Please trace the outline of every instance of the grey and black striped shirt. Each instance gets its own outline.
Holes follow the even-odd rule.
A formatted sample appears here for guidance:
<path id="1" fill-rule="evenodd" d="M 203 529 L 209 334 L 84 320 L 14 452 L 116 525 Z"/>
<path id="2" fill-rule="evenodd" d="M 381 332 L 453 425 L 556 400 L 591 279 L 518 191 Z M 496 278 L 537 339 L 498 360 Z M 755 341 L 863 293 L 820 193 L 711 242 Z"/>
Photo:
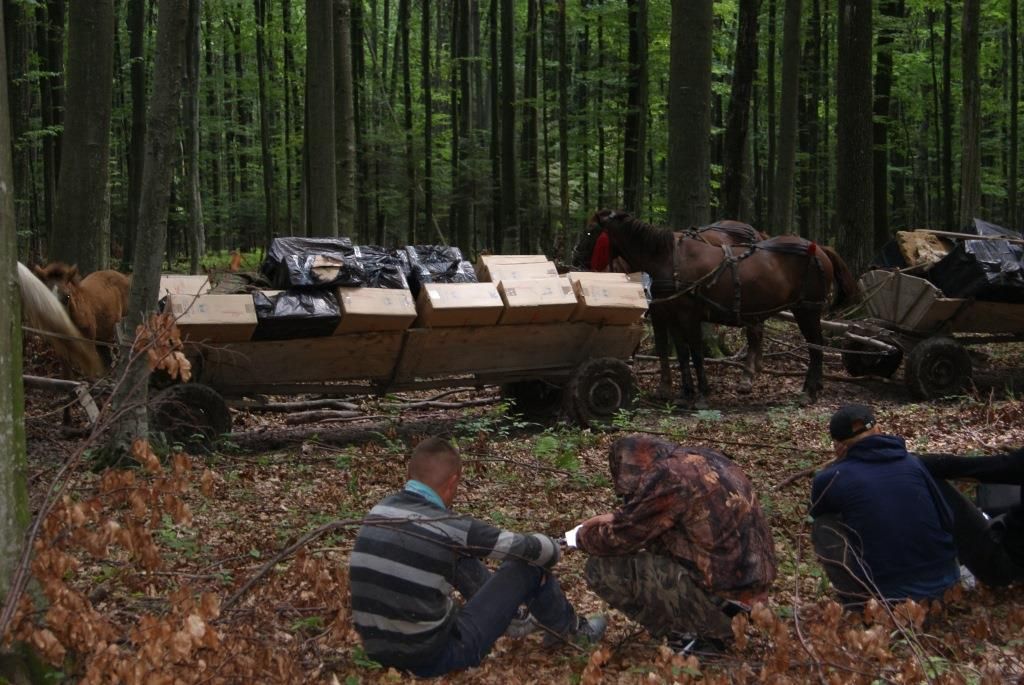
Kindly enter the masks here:
<path id="1" fill-rule="evenodd" d="M 545 568 L 551 568 L 560 558 L 556 541 L 542 534 L 522 535 L 506 531 L 470 517 L 453 514 L 411 491 L 405 490 L 386 498 L 371 510 L 359 532 L 350 560 L 350 580 L 352 617 L 367 654 L 389 665 L 411 667 L 431 662 L 446 642 L 456 611 L 450 597 L 457 559 L 465 556 L 520 559 Z"/>

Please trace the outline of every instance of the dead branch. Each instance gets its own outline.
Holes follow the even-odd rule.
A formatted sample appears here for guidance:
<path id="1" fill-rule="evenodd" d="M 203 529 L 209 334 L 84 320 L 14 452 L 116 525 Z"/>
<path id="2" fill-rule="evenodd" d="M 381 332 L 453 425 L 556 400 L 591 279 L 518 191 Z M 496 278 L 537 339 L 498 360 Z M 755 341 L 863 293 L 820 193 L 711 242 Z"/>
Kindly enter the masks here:
<path id="1" fill-rule="evenodd" d="M 810 467 L 793 473 L 782 481 L 772 487 L 772 490 L 779 490 L 803 478 L 812 476 L 816 472 L 828 464 L 822 464 L 822 465 Z"/>
<path id="2" fill-rule="evenodd" d="M 462 459 L 462 463 L 486 462 L 501 462 L 508 463 L 526 468 L 556 473 L 567 476 L 571 476 L 572 472 L 566 470 L 548 466 L 535 462 L 523 462 L 508 458 L 494 457 L 476 457 L 472 458 L 466 458 Z"/>
<path id="3" fill-rule="evenodd" d="M 361 408 L 356 403 L 335 399 L 317 399 L 303 401 L 281 402 L 258 402 L 250 400 L 240 400 L 232 402 L 232 406 L 252 412 L 289 413 L 299 411 L 318 409 L 329 409 L 349 411 L 357 411 Z"/>
<path id="4" fill-rule="evenodd" d="M 304 411 L 291 414 L 285 417 L 284 422 L 289 425 L 303 424 L 328 420 L 361 418 L 367 416 L 362 412 L 358 411 L 321 409 L 321 410 Z"/>
<path id="5" fill-rule="evenodd" d="M 390 406 L 395 406 L 401 409 L 424 408 L 455 409 L 493 404 L 501 400 L 498 395 L 485 397 L 458 402 L 448 402 L 432 400 L 413 401 Z"/>

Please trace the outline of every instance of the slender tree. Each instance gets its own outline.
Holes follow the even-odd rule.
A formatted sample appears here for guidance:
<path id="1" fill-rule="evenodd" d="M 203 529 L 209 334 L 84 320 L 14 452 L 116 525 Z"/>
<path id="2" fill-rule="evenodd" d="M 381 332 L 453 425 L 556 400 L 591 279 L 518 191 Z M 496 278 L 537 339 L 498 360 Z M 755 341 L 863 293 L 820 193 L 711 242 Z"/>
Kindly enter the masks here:
<path id="1" fill-rule="evenodd" d="M 668 162 L 667 181 L 668 221 L 671 226 L 679 229 L 706 224 L 710 217 L 709 146 L 711 123 L 710 115 L 713 15 L 712 0 L 673 0 L 670 45 L 670 65 L 668 107 Z"/>
<path id="2" fill-rule="evenodd" d="M 873 246 L 877 251 L 890 239 L 889 218 L 889 137 L 890 97 L 892 86 L 893 61 L 892 48 L 894 31 L 892 23 L 898 15 L 898 2 L 894 0 L 887 0 L 880 5 L 881 18 L 876 47 L 874 87 L 873 156 L 873 184 L 874 196 L 873 201 L 874 217 Z"/>
<path id="3" fill-rule="evenodd" d="M 560 208 L 559 234 L 554 243 L 561 248 L 563 258 L 568 247 L 566 238 L 569 228 L 569 209 L 570 205 L 569 184 L 570 167 L 569 152 L 569 106 L 570 72 L 567 39 L 566 4 L 565 0 L 557 0 L 557 26 L 556 30 L 558 57 L 558 118 L 559 140 L 559 186 Z"/>
<path id="4" fill-rule="evenodd" d="M 647 142 L 648 92 L 648 39 L 647 28 L 648 6 L 647 0 L 627 0 L 629 36 L 627 103 L 624 131 L 623 206 L 626 210 L 638 215 L 642 212 L 644 171 L 644 162 Z M 680 2 L 673 2 L 673 17 Z M 705 44 L 710 47 L 710 36 Z M 676 75 L 673 68 L 670 79 Z M 710 84 L 710 72 L 707 79 Z M 673 35 L 673 48 L 675 43 Z"/>
<path id="5" fill-rule="evenodd" d="M 515 64 L 513 51 L 515 30 L 514 25 L 514 0 L 493 0 L 501 3 L 501 109 L 500 113 L 502 133 L 501 142 L 501 185 L 502 207 L 502 249 L 508 253 L 519 247 L 518 197 L 515 151 Z"/>
<path id="6" fill-rule="evenodd" d="M 961 169 L 959 229 L 969 225 L 981 208 L 981 146 L 980 141 L 981 109 L 979 65 L 979 34 L 980 0 L 964 0 L 961 32 L 963 103 L 961 122 Z"/>
<path id="7" fill-rule="evenodd" d="M 871 74 L 872 52 L 872 0 L 840 0 L 837 25 L 837 86 L 836 211 L 838 227 L 838 250 L 857 272 L 868 263 L 872 242 L 873 221 L 872 156 L 872 91 Z"/>
<path id="8" fill-rule="evenodd" d="M 307 172 L 306 181 L 310 236 L 338 236 L 337 215 L 335 157 L 335 126 L 333 30 L 333 0 L 308 0 L 306 22 L 307 45 L 306 82 L 306 124 L 305 147 Z"/>
<path id="9" fill-rule="evenodd" d="M 262 183 L 264 199 L 265 240 L 267 244 L 277 231 L 277 203 L 274 160 L 272 154 L 272 111 L 268 94 L 267 73 L 268 55 L 266 45 L 268 6 L 268 0 L 253 0 L 256 20 L 256 47 L 260 136 L 262 169 Z"/>
<path id="10" fill-rule="evenodd" d="M 1009 149 L 1007 192 L 1008 201 L 1007 222 L 1011 227 L 1020 228 L 1018 221 L 1019 216 L 1018 193 L 1019 140 L 1018 136 L 1019 116 L 1019 66 L 1020 62 L 1019 45 L 1019 9 L 1018 0 L 1010 0 L 1010 31 L 1009 46 L 1010 72 Z"/>
<path id="11" fill-rule="evenodd" d="M 422 95 L 422 106 L 424 114 L 424 127 L 423 210 L 425 232 L 429 235 L 433 222 L 433 124 L 432 77 L 430 66 L 431 16 L 431 0 L 421 0 L 421 18 L 420 65 L 422 73 L 421 89 Z M 492 160 L 496 160 L 497 148 L 494 144 L 497 134 L 497 126 L 492 126 Z M 495 42 L 496 36 L 492 35 L 492 58 L 496 51 Z M 491 15 L 496 17 L 496 3 L 492 2 Z M 493 172 L 492 183 L 497 183 L 497 174 Z M 496 88 L 496 75 L 492 73 L 492 82 Z M 492 113 L 497 104 L 492 102 Z"/>
<path id="12" fill-rule="evenodd" d="M 54 227 L 48 254 L 51 259 L 77 264 L 83 274 L 107 267 L 110 251 L 110 220 L 109 149 L 112 108 L 113 33 L 114 25 L 113 0 L 90 0 L 90 2 L 70 2 L 68 40 L 68 59 L 66 109 Z"/>
<path id="13" fill-rule="evenodd" d="M 748 136 L 753 88 L 757 65 L 758 0 L 740 0 L 738 11 L 738 22 L 733 72 L 725 132 L 722 191 L 725 216 L 747 221 L 753 220 L 743 201 L 744 179 L 749 145 Z"/>
<path id="14" fill-rule="evenodd" d="M 335 0 L 335 13 L 336 19 L 334 40 L 335 68 L 335 100 L 338 200 L 338 220 L 340 233 L 354 236 L 356 211 L 356 159 L 355 108 L 353 83 L 350 0 Z"/>
<path id="15" fill-rule="evenodd" d="M 953 130 L 952 115 L 952 84 L 951 80 L 952 62 L 952 17 L 953 13 L 951 0 L 946 0 L 944 4 L 944 29 L 942 75 L 943 81 L 942 104 L 942 172 L 943 194 L 943 222 L 946 229 L 951 230 L 957 229 L 954 212 L 952 137 Z"/>
<path id="16" fill-rule="evenodd" d="M 799 91 L 801 0 L 786 0 L 784 7 L 783 29 L 782 88 L 780 103 L 780 117 L 774 191 L 773 210 L 769 224 L 774 233 L 793 233 L 794 182 L 796 163 Z"/>
<path id="17" fill-rule="evenodd" d="M 186 69 L 187 89 L 185 97 L 185 114 L 187 185 L 188 235 L 191 273 L 196 274 L 200 273 L 200 263 L 206 249 L 206 241 L 200 178 L 200 127 L 199 104 L 200 76 L 199 66 L 200 56 L 200 21 L 202 0 L 188 0 L 188 28 L 186 54 Z"/>

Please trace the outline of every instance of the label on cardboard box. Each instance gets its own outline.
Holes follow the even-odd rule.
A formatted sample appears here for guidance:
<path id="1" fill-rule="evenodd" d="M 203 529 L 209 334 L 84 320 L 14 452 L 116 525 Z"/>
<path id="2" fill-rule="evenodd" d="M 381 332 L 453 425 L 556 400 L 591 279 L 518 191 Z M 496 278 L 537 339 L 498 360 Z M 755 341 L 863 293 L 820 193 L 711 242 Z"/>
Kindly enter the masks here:
<path id="1" fill-rule="evenodd" d="M 418 317 L 415 325 L 420 327 L 463 326 L 483 326 L 496 324 L 504 309 L 504 304 L 494 283 L 475 283 L 432 284 L 422 289 L 417 303 Z"/>
<path id="2" fill-rule="evenodd" d="M 337 293 L 341 315 L 341 321 L 334 334 L 354 332 L 403 330 L 409 327 L 415 319 L 417 314 L 416 307 L 411 294 L 408 290 L 398 289 L 358 287 L 339 287 Z"/>
<path id="3" fill-rule="evenodd" d="M 562 278 L 550 278 L 514 281 L 505 280 L 497 285 L 505 304 L 505 310 L 500 321 L 501 324 L 545 323 L 567 321 L 577 305 L 577 299 L 569 280 Z"/>
<path id="4" fill-rule="evenodd" d="M 488 270 L 488 274 L 491 281 L 496 283 L 506 280 L 518 280 L 556 278 L 558 274 L 555 264 L 551 261 L 520 264 L 505 264 L 490 266 Z"/>
<path id="5" fill-rule="evenodd" d="M 166 309 L 172 313 L 181 332 L 193 341 L 206 340 L 213 342 L 237 342 L 250 340 L 257 325 L 257 316 L 251 294 L 204 294 L 196 296 L 172 294 L 167 296 Z"/>
<path id="6" fill-rule="evenodd" d="M 642 284 L 633 282 L 591 282 L 587 283 L 577 280 L 574 285 L 579 299 L 579 303 L 570 320 L 609 324 L 631 324 L 640 320 L 648 306 Z"/>

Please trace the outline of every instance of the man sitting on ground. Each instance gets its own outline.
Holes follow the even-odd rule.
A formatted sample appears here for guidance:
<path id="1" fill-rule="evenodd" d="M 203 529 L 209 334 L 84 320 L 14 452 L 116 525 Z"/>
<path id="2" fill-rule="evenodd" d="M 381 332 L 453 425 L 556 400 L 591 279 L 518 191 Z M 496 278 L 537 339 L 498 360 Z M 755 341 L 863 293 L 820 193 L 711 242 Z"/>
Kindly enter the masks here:
<path id="1" fill-rule="evenodd" d="M 714 450 L 679 445 L 647 436 L 633 436 L 616 440 L 610 451 L 610 468 L 616 494 L 625 499 L 621 509 L 588 519 L 575 532 L 577 546 L 592 555 L 586 566 L 586 578 L 591 588 L 611 605 L 645 627 L 655 637 L 667 637 L 673 646 L 693 647 L 698 639 L 704 648 L 719 649 L 732 640 L 731 616 L 764 599 L 776 574 L 773 541 L 749 479 L 735 463 Z"/>
<path id="2" fill-rule="evenodd" d="M 542 534 L 519 535 L 449 511 L 461 478 L 461 461 L 457 450 L 443 439 L 429 438 L 414 448 L 408 467 L 409 479 L 403 490 L 384 499 L 370 511 L 359 532 L 349 561 L 353 622 L 368 655 L 384 665 L 404 669 L 426 678 L 478 665 L 509 626 L 521 604 L 525 604 L 534 620 L 548 631 L 544 642 L 555 645 L 561 640 L 598 642 L 607 626 L 604 617 L 579 618 L 565 597 L 556 578 L 549 571 L 559 559 L 559 545 Z M 493 574 L 480 562 L 482 556 L 505 561 Z M 454 586 L 468 601 L 460 609 L 449 596 Z"/>
<path id="3" fill-rule="evenodd" d="M 1014 582 L 1024 581 L 1024 507 L 1018 497 L 1017 504 L 991 520 L 946 480 L 967 479 L 983 483 L 1015 484 L 1024 486 L 1024 448 L 1014 452 L 989 456 L 969 457 L 950 455 L 922 455 L 921 460 L 934 478 L 953 514 L 954 523 L 953 534 L 960 562 L 979 580 L 989 586 L 1004 586 Z"/>
<path id="4" fill-rule="evenodd" d="M 882 434 L 871 409 L 857 404 L 842 406 L 830 419 L 829 429 L 837 459 L 815 475 L 812 487 L 810 512 L 814 519 L 812 537 L 814 548 L 842 602 L 853 608 L 872 596 L 894 601 L 938 599 L 959 579 L 951 512 L 937 485 L 918 458 L 908 453 L 902 437 Z"/>

